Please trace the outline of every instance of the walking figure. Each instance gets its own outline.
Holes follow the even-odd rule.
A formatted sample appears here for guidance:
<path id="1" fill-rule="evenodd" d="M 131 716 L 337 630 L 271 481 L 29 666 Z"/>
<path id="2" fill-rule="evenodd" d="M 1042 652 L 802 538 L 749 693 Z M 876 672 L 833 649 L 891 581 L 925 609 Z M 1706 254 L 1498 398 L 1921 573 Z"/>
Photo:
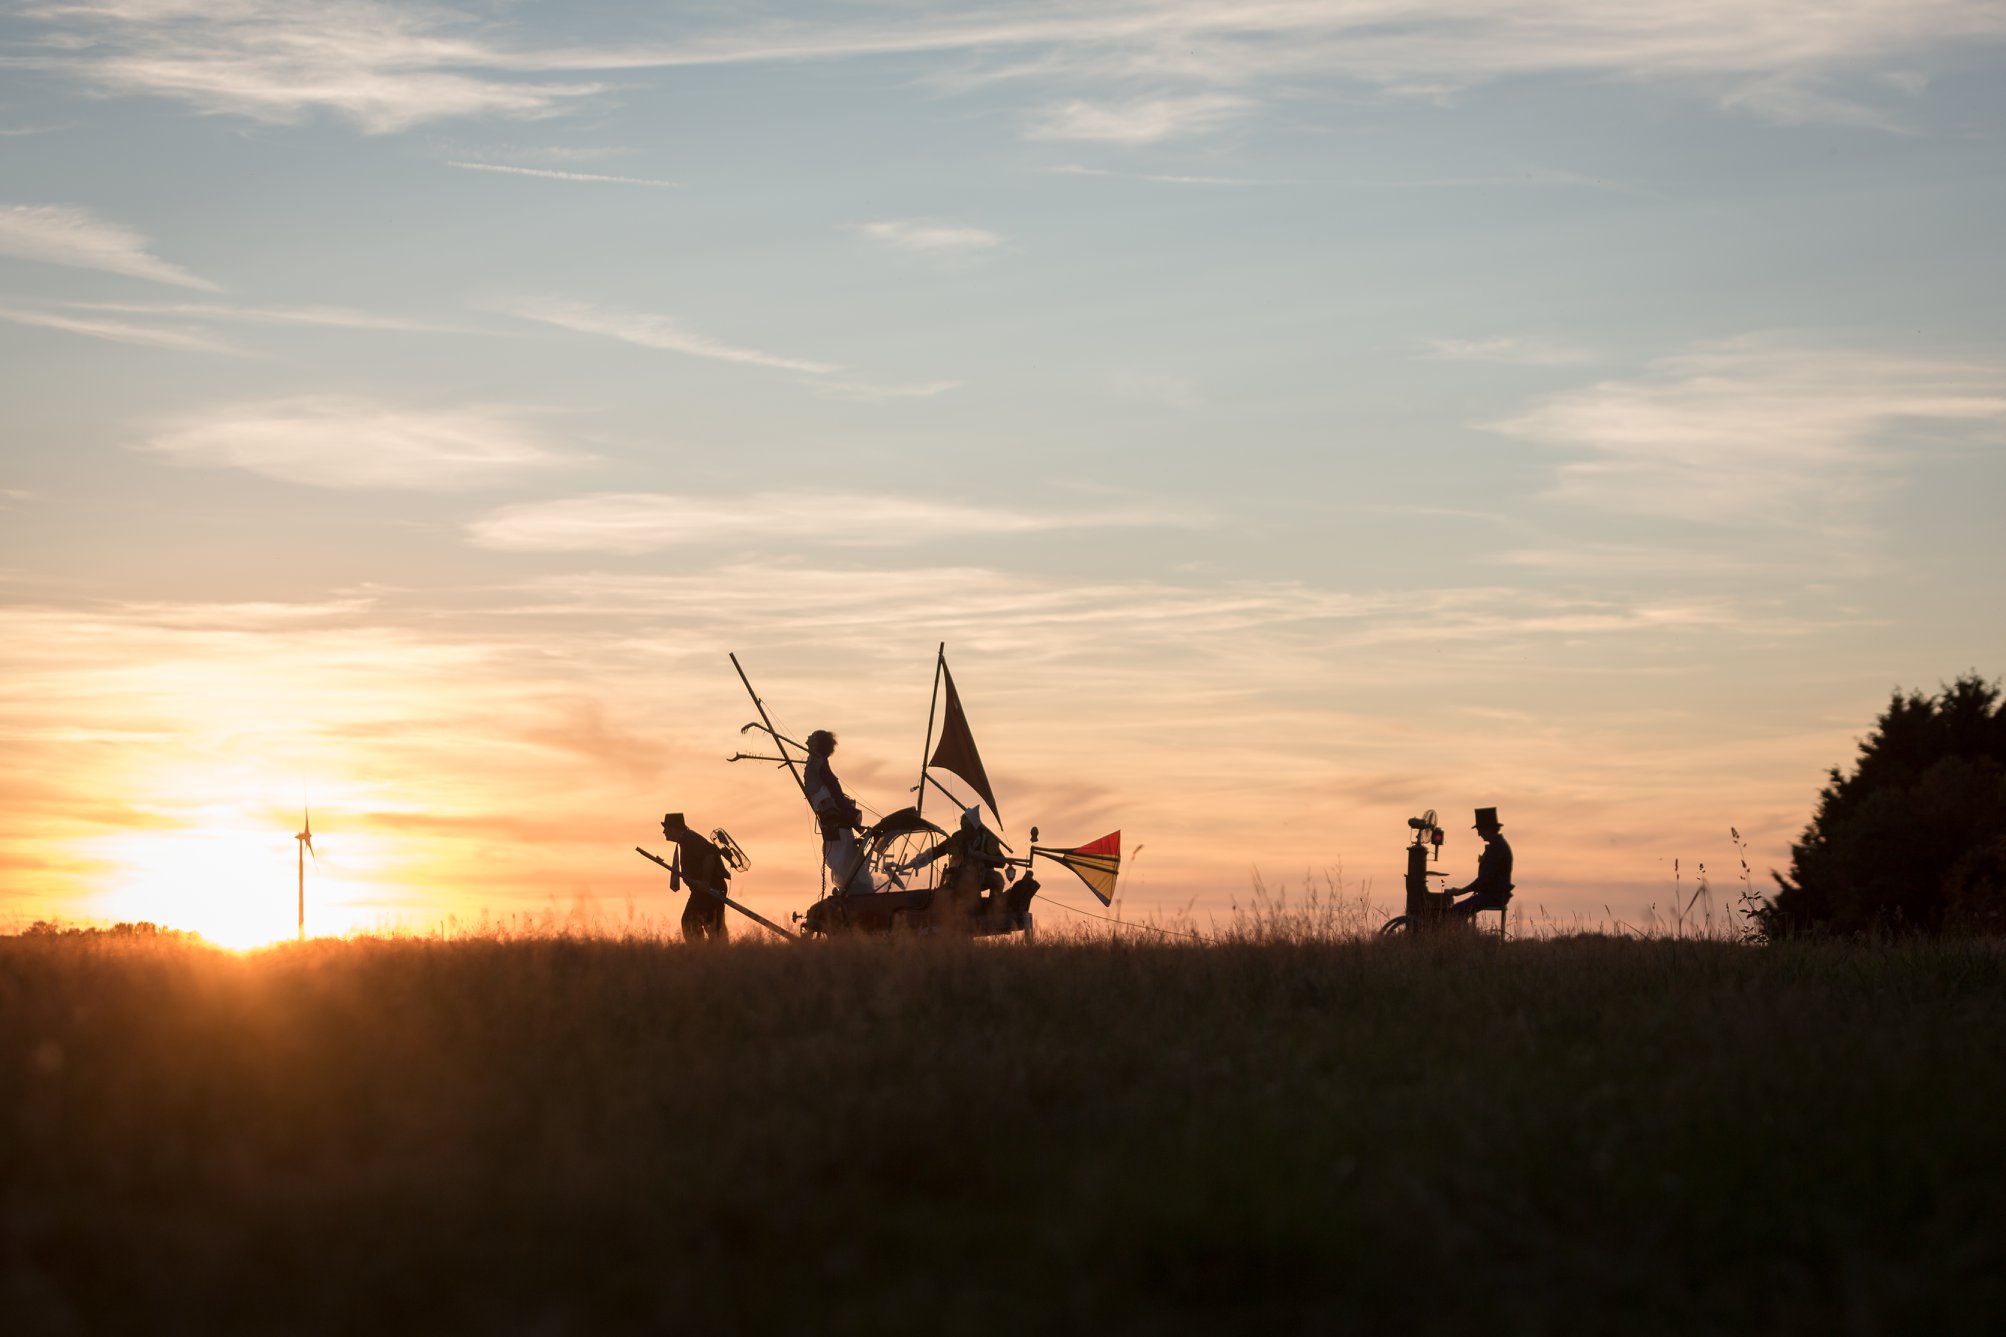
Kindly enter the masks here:
<path id="1" fill-rule="evenodd" d="M 686 942 L 728 941 L 724 899 L 730 872 L 715 843 L 688 827 L 682 813 L 670 812 L 662 818 L 662 835 L 676 847 L 671 866 L 671 889 L 678 889 L 683 882 L 689 883 L 689 894 L 681 919 L 681 929 Z"/>

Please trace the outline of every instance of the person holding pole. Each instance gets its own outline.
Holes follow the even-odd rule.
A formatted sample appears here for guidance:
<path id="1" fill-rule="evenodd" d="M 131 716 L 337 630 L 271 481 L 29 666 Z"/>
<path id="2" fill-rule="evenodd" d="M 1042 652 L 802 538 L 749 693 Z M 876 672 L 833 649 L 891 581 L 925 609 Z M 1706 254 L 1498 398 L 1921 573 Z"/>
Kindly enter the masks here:
<path id="1" fill-rule="evenodd" d="M 865 857 L 856 835 L 863 822 L 859 805 L 844 791 L 829 762 L 837 746 L 837 737 L 829 730 L 815 730 L 806 739 L 808 756 L 802 786 L 816 817 L 823 842 L 824 859 L 837 894 L 867 894 L 873 889 Z"/>
<path id="2" fill-rule="evenodd" d="M 691 884 L 681 922 L 681 929 L 686 942 L 728 942 L 724 896 L 730 872 L 716 846 L 702 834 L 688 827 L 682 813 L 665 813 L 662 822 L 662 835 L 675 846 L 671 871 L 671 887 L 676 890 L 684 880 Z"/>

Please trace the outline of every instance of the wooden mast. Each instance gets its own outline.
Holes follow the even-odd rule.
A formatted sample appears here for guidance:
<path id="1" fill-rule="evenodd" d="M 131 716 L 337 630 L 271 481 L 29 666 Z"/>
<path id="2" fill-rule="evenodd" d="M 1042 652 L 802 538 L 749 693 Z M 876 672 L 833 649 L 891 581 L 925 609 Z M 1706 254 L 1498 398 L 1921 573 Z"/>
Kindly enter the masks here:
<path id="1" fill-rule="evenodd" d="M 941 675 L 944 668 L 944 640 L 937 649 L 936 672 L 929 704 L 929 717 L 922 751 L 918 780 L 915 787 L 918 794 L 915 807 L 916 815 L 923 816 L 924 800 L 926 795 L 927 769 L 931 749 L 932 733 L 935 724 Z"/>

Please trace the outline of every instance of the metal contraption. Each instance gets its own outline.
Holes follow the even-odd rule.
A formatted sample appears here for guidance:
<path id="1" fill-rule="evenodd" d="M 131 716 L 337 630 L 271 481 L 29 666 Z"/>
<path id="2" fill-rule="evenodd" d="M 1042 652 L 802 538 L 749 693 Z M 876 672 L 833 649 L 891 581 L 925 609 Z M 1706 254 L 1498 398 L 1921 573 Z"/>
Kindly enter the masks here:
<path id="1" fill-rule="evenodd" d="M 734 872 L 741 872 L 751 869 L 751 860 L 742 848 L 723 827 L 712 830 L 711 838 L 725 864 Z"/>
<path id="2" fill-rule="evenodd" d="M 1456 924 L 1456 917 L 1450 912 L 1454 897 L 1448 892 L 1431 890 L 1428 878 L 1446 878 L 1446 873 L 1429 867 L 1430 862 L 1438 862 L 1445 835 L 1437 820 L 1436 812 L 1430 809 L 1420 816 L 1406 820 L 1413 836 L 1406 848 L 1405 897 L 1404 913 L 1388 921 L 1380 931 L 1382 935 L 1438 929 Z"/>
<path id="3" fill-rule="evenodd" d="M 852 832 L 862 873 L 842 867 L 834 887 L 825 886 L 816 902 L 793 916 L 803 937 L 903 932 L 965 936 L 1033 935 L 1031 903 L 1041 889 L 1031 867 L 1041 857 L 1071 869 L 1105 905 L 1111 903 L 1120 865 L 1120 831 L 1072 849 L 1038 845 L 1038 828 L 1032 826 L 1027 854 L 1020 856 L 981 820 L 983 806 L 1001 822 L 996 799 L 940 646 L 914 803 L 868 822 L 859 813 Z M 734 653 L 730 658 L 760 717 L 739 729 L 741 734 L 756 731 L 772 745 L 772 752 L 734 753 L 728 761 L 763 761 L 787 768 L 802 796 L 813 807 L 804 771 L 811 749 L 779 730 Z M 961 809 L 959 829 L 952 834 L 923 815 L 929 785 Z M 934 772 L 943 772 L 969 787 L 973 802 L 955 793 Z"/>

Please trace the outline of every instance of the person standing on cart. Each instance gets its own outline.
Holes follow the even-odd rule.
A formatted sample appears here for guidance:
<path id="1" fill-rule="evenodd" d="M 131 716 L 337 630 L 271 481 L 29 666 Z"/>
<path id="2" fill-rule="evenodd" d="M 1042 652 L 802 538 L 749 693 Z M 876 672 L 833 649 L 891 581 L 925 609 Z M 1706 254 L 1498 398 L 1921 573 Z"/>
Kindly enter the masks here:
<path id="1" fill-rule="evenodd" d="M 1513 890 L 1513 853 L 1503 834 L 1495 806 L 1475 809 L 1475 829 L 1485 842 L 1485 847 L 1479 858 L 1477 876 L 1469 885 L 1449 890 L 1450 897 L 1465 897 L 1453 903 L 1453 913 L 1469 918 L 1484 910 L 1505 910 Z"/>
<path id="2" fill-rule="evenodd" d="M 679 883 L 688 883 L 688 898 L 680 921 L 685 942 L 728 941 L 724 898 L 730 873 L 715 843 L 688 827 L 682 813 L 665 813 L 662 823 L 662 835 L 675 846 L 671 869 L 673 889 Z"/>
<path id="3" fill-rule="evenodd" d="M 864 894 L 874 890 L 857 833 L 863 824 L 860 806 L 847 794 L 831 768 L 830 759 L 837 746 L 837 737 L 828 730 L 816 730 L 807 736 L 808 759 L 803 780 L 805 792 L 816 817 L 823 842 L 824 860 L 837 894 Z"/>

